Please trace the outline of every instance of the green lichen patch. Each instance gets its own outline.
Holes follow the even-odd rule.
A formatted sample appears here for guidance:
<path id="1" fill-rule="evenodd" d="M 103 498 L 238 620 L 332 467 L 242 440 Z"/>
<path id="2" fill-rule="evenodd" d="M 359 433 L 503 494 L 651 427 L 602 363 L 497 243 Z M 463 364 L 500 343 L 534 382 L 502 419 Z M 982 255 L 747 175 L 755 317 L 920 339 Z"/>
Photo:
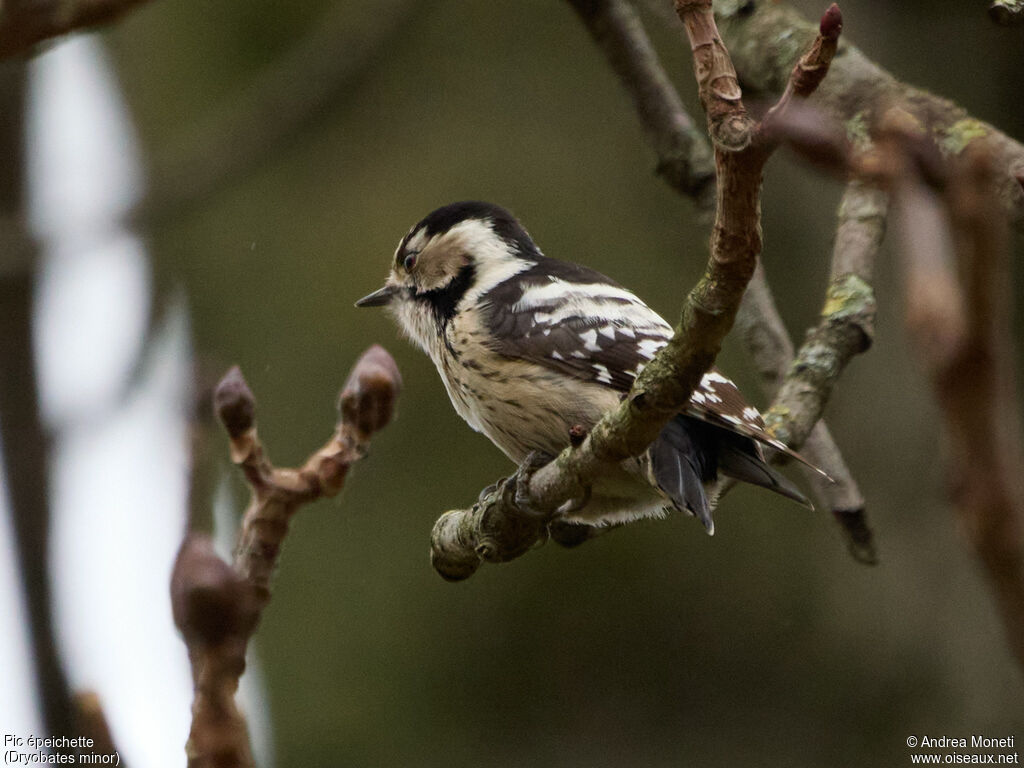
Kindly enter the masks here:
<path id="1" fill-rule="evenodd" d="M 959 156 L 973 141 L 985 138 L 990 132 L 989 128 L 982 122 L 973 118 L 965 118 L 957 121 L 947 128 L 938 130 L 936 137 L 942 151 L 948 155 Z"/>
<path id="2" fill-rule="evenodd" d="M 821 313 L 824 318 L 839 320 L 862 315 L 868 311 L 872 311 L 874 306 L 874 296 L 872 287 L 859 276 L 852 274 L 847 274 L 838 277 L 829 285 L 826 295 L 826 299 Z"/>
<path id="3" fill-rule="evenodd" d="M 863 110 L 856 113 L 846 121 L 844 125 L 848 139 L 855 148 L 862 150 L 870 144 L 869 123 L 868 112 Z"/>

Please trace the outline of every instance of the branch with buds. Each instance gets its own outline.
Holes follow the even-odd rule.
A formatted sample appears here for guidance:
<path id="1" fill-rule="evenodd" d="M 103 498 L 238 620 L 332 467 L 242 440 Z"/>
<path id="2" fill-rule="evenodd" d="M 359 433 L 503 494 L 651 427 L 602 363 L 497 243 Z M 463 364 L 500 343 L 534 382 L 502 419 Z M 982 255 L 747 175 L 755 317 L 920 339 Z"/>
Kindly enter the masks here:
<path id="1" fill-rule="evenodd" d="M 760 222 L 760 194 L 762 170 L 777 143 L 761 123 L 756 123 L 747 114 L 730 57 L 719 36 L 709 0 L 676 0 L 676 11 L 686 27 L 693 54 L 698 87 L 714 148 L 717 182 L 716 212 L 706 273 L 689 294 L 672 338 L 643 370 L 620 407 L 604 416 L 579 445 L 570 446 L 552 461 L 538 468 L 524 465 L 516 475 L 487 490 L 472 509 L 447 512 L 436 522 L 432 537 L 432 558 L 435 569 L 447 579 L 466 579 L 484 562 L 502 562 L 521 555 L 540 538 L 565 504 L 576 505 L 585 500 L 590 483 L 607 468 L 645 451 L 667 422 L 685 406 L 704 373 L 710 368 L 730 328 L 761 251 Z M 792 102 L 809 94 L 827 71 L 841 26 L 841 16 L 829 9 L 835 21 L 823 26 L 804 65 L 794 70 L 793 85 L 770 113 L 772 121 L 787 112 Z"/>
<path id="2" fill-rule="evenodd" d="M 351 465 L 365 455 L 371 436 L 391 421 L 402 380 L 392 357 L 382 348 L 374 345 L 358 359 L 338 399 L 339 418 L 332 438 L 299 468 L 275 468 L 266 457 L 255 423 L 255 400 L 238 367 L 232 368 L 221 380 L 214 393 L 215 409 L 230 438 L 231 459 L 242 469 L 253 495 L 243 518 L 233 565 L 219 558 L 208 536 L 192 533 L 186 538 L 176 560 L 170 585 L 174 620 L 187 645 L 195 689 L 192 725 L 186 749 L 190 768 L 241 768 L 253 765 L 245 722 L 233 699 L 244 669 L 247 645 L 270 598 L 270 581 L 293 515 L 305 504 L 340 493 Z"/>
<path id="3" fill-rule="evenodd" d="M 711 168 L 711 151 L 703 134 L 697 134 L 638 17 L 628 0 L 569 0 L 571 4 L 625 86 L 648 140 L 658 157 L 658 174 L 679 194 L 692 198 L 699 211 L 714 206 L 714 177 Z M 815 471 L 803 467 L 805 476 L 821 506 L 831 510 L 841 525 L 852 553 L 861 562 L 874 562 L 876 558 L 866 520 L 865 501 L 826 425 L 819 421 L 803 446 L 803 453 L 835 481 L 830 482 Z M 774 398 L 780 381 L 793 360 L 793 344 L 778 311 L 763 268 L 759 265 L 748 287 L 737 321 L 745 344 L 762 378 L 763 389 L 769 398 Z M 809 93 L 817 72 L 820 52 L 813 47 L 799 64 L 790 96 Z M 839 22 L 838 9 L 829 9 L 822 21 L 832 30 Z M 830 36 L 823 36 L 817 47 L 834 45 Z M 726 490 L 729 483 L 722 483 L 721 492 Z"/>
<path id="4" fill-rule="evenodd" d="M 935 140 L 944 157 L 958 157 L 974 142 L 984 141 L 993 155 L 996 169 L 995 182 L 998 203 L 1009 215 L 1017 230 L 1024 230 L 1024 145 L 987 123 L 973 117 L 957 104 L 899 81 L 867 57 L 860 49 L 846 41 L 842 45 L 843 53 L 834 62 L 827 80 L 816 93 L 815 104 L 850 136 L 863 136 L 868 126 L 893 105 L 898 105 L 914 117 Z M 790 75 L 790 57 L 781 54 L 777 46 L 763 44 L 770 39 L 790 47 L 813 34 L 816 26 L 787 4 L 778 0 L 746 0 L 723 5 L 718 15 L 723 39 L 733 53 L 734 64 L 749 96 L 766 98 L 783 90 Z"/>
<path id="5" fill-rule="evenodd" d="M 951 499 L 960 511 L 970 540 L 989 577 L 1011 649 L 1024 666 L 1024 482 L 1018 470 L 1024 462 L 1024 436 L 1015 391 L 1014 350 L 1011 341 L 1011 275 L 1006 215 L 1002 193 L 1001 142 L 975 141 L 955 157 L 944 156 L 925 126 L 911 112 L 892 106 L 873 128 L 874 140 L 855 150 L 823 120 L 804 114 L 801 124 L 783 132 L 795 150 L 828 168 L 879 187 L 889 194 L 904 272 L 907 326 L 931 378 L 943 421 Z"/>

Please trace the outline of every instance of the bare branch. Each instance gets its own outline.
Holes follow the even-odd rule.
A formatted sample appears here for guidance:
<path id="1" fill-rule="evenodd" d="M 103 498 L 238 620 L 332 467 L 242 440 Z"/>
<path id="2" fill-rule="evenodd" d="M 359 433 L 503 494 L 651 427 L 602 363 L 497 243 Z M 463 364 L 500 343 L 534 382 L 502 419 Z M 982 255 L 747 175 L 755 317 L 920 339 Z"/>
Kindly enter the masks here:
<path id="1" fill-rule="evenodd" d="M 946 199 L 925 182 L 912 161 L 905 164 L 893 184 L 894 202 L 898 202 L 906 278 L 908 323 L 935 388 L 947 442 L 947 471 L 951 496 L 992 585 L 1009 643 L 1019 662 L 1024 664 L 1024 478 L 1019 471 L 1024 462 L 1024 437 L 1015 393 L 1014 350 L 1011 342 L 1012 284 L 1006 223 L 998 212 L 996 153 L 981 145 L 972 148 L 954 168 Z"/>
<path id="2" fill-rule="evenodd" d="M 842 55 L 836 58 L 827 80 L 817 92 L 815 102 L 853 135 L 863 134 L 874 120 L 894 103 L 912 114 L 938 142 L 945 156 L 958 156 L 971 144 L 984 140 L 996 157 L 999 204 L 1010 214 L 1018 230 L 1024 227 L 1024 146 L 992 126 L 971 116 L 962 108 L 948 100 L 899 82 L 893 76 L 871 61 L 855 46 L 844 40 L 838 44 Z M 722 4 L 719 19 L 723 38 L 732 51 L 737 72 L 748 95 L 766 97 L 782 92 L 786 86 L 791 69 L 801 52 L 800 41 L 808 39 L 817 31 L 814 25 L 781 0 L 745 0 L 741 3 Z M 778 41 L 768 46 L 764 41 Z"/>
<path id="3" fill-rule="evenodd" d="M 24 52 L 42 41 L 78 30 L 111 23 L 146 0 L 23 0 L 16 2 L 8 0 L 0 5 L 0 58 L 8 58 Z"/>
<path id="4" fill-rule="evenodd" d="M 677 92 L 664 70 L 635 10 L 626 0 L 569 0 L 629 94 L 648 140 L 658 157 L 657 173 L 677 192 L 693 199 L 700 209 L 712 209 L 714 205 L 714 161 L 704 136 L 687 113 Z"/>
<path id="5" fill-rule="evenodd" d="M 691 120 L 682 109 L 680 97 L 664 72 L 631 5 L 623 0 L 570 0 L 572 4 L 630 94 L 649 139 L 661 159 L 658 172 L 680 194 L 696 197 L 713 190 L 713 184 L 697 189 L 691 176 L 694 166 L 687 158 L 695 149 L 711 163 L 703 135 L 695 132 Z M 761 129 L 767 139 L 783 138 L 792 146 L 805 137 L 804 157 L 812 150 L 826 155 L 815 160 L 831 168 L 841 164 L 845 174 L 846 138 L 823 122 L 819 113 L 805 114 L 796 106 L 818 86 L 825 72 L 824 61 L 832 61 L 843 19 L 835 4 L 824 13 L 819 28 L 822 33 L 793 68 L 790 86 Z M 806 472 L 816 494 L 840 519 L 855 557 L 867 563 L 875 560 L 863 514 L 864 501 L 823 421 L 811 432 L 817 437 L 804 447 L 807 456 L 837 481 L 829 484 L 817 472 Z M 792 360 L 793 348 L 760 269 L 749 286 L 744 305 L 750 308 L 752 292 L 762 298 L 763 317 L 757 310 L 746 312 L 747 337 L 774 337 L 788 351 L 774 355 L 770 367 L 782 366 L 776 377 L 780 381 Z M 711 194 L 697 200 L 699 208 L 714 201 Z M 772 397 L 778 389 L 777 381 L 768 388 Z M 681 147 L 685 162 L 676 162 Z M 775 126 L 765 125 L 769 118 Z"/>
<path id="6" fill-rule="evenodd" d="M 698 84 L 715 150 L 717 181 L 716 213 L 706 273 L 687 297 L 672 338 L 643 370 L 620 407 L 604 416 L 579 445 L 566 448 L 555 460 L 537 469 L 524 465 L 516 476 L 488 490 L 473 509 L 448 512 L 436 524 L 432 536 L 432 557 L 435 568 L 448 579 L 469 577 L 482 561 L 501 562 L 522 554 L 543 532 L 562 504 L 584 504 L 590 483 L 607 468 L 645 451 L 666 423 L 685 405 L 704 372 L 710 368 L 730 327 L 760 254 L 760 191 L 762 170 L 772 148 L 758 138 L 757 127 L 747 116 L 729 57 L 716 29 L 710 0 L 676 0 L 676 10 L 688 30 Z"/>
<path id="7" fill-rule="evenodd" d="M 23 176 L 25 161 L 23 120 L 26 91 L 25 64 L 11 61 L 0 70 L 0 153 L 6 159 L 0 168 L 0 354 L 0 428 L 3 450 L 2 461 L 10 502 L 13 539 L 17 550 L 18 573 L 27 613 L 27 632 L 33 649 L 32 660 L 44 723 L 51 733 L 71 733 L 73 728 L 73 705 L 56 644 L 51 604 L 51 579 L 48 565 L 51 516 L 47 492 L 50 449 L 39 406 L 37 371 L 33 342 L 33 308 L 36 284 L 35 269 L 39 248 L 28 229 L 24 209 L 25 182 Z"/>
<path id="8" fill-rule="evenodd" d="M 230 438 L 231 459 L 241 467 L 252 490 L 252 498 L 243 519 L 233 567 L 219 558 L 207 536 L 189 535 L 180 551 L 172 574 L 171 591 L 173 616 L 188 648 L 194 683 L 193 721 L 186 750 L 191 768 L 244 768 L 252 765 L 246 725 L 233 699 L 245 667 L 246 647 L 270 598 L 270 580 L 293 515 L 303 504 L 341 492 L 350 465 L 364 455 L 373 434 L 391 421 L 401 381 L 394 359 L 380 346 L 372 346 L 357 361 L 339 398 L 339 419 L 333 437 L 298 469 L 275 468 L 266 457 L 255 427 L 255 400 L 237 366 L 224 375 L 214 394 L 214 407 Z"/>

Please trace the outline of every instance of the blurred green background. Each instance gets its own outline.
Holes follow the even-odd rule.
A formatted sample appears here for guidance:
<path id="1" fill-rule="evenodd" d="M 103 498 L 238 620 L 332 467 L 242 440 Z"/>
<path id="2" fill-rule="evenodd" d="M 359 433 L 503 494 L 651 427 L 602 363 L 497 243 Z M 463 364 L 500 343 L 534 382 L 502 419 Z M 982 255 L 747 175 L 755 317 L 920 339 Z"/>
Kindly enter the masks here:
<path id="1" fill-rule="evenodd" d="M 879 320 L 876 347 L 853 363 L 830 404 L 826 417 L 867 497 L 882 563 L 867 569 L 849 559 L 831 519 L 757 491 L 738 488 L 719 509 L 714 539 L 682 516 L 632 526 L 569 552 L 550 544 L 509 565 L 484 568 L 465 584 L 446 584 L 430 569 L 428 531 L 441 510 L 469 505 L 482 487 L 512 469 L 502 455 L 457 418 L 428 359 L 404 342 L 384 314 L 352 308 L 354 300 L 379 286 L 398 238 L 423 214 L 454 199 L 481 198 L 511 207 L 549 255 L 587 263 L 627 284 L 670 318 L 704 265 L 706 233 L 691 207 L 652 174 L 654 163 L 624 92 L 566 3 L 536 0 L 424 0 L 336 99 L 239 181 L 148 232 L 162 287 L 184 286 L 199 352 L 221 364 L 240 363 L 258 398 L 261 430 L 275 462 L 298 463 L 331 432 L 335 397 L 353 360 L 369 343 L 381 342 L 395 355 L 406 381 L 398 421 L 378 437 L 340 500 L 318 503 L 297 518 L 256 643 L 266 672 L 279 766 L 852 766 L 909 764 L 908 734 L 1023 736 L 1022 675 L 1011 659 L 987 587 L 944 496 L 931 399 L 902 331 L 899 279 L 886 250 L 878 265 Z M 226 104 L 318 24 L 323 13 L 373 14 L 375 3 L 302 2 L 162 0 L 144 6 L 106 34 L 145 145 L 153 152 L 186 150 L 194 125 Z M 980 3 L 847 0 L 845 35 L 900 78 L 944 94 L 1018 138 L 1024 137 L 1022 31 L 993 27 Z M 786 320 L 798 339 L 820 308 L 839 187 L 780 155 L 768 167 L 764 205 L 765 258 Z M 644 17 L 677 84 L 697 115 L 687 47 L 662 15 Z M 728 342 L 719 363 L 763 406 L 736 340 Z M 824 4 L 794 3 L 814 18 Z"/>

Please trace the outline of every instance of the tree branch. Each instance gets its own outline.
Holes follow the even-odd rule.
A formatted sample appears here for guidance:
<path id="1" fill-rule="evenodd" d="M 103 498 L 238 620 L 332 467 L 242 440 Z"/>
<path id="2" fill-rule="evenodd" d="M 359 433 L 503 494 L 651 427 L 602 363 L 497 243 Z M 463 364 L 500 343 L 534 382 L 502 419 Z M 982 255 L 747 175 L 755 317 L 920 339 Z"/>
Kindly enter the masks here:
<path id="1" fill-rule="evenodd" d="M 866 503 L 823 419 L 817 422 L 803 441 L 803 452 L 830 475 L 833 483 L 808 467 L 800 467 L 816 498 L 831 511 L 842 531 L 851 555 L 860 562 L 867 564 L 878 563 L 872 534 L 867 522 Z M 737 329 L 759 375 L 763 390 L 770 400 L 774 400 L 794 361 L 794 348 L 777 308 L 763 269 L 760 264 L 746 293 L 737 318 Z M 836 251 L 840 247 L 837 236 Z"/>
<path id="2" fill-rule="evenodd" d="M 217 414 L 229 434 L 232 460 L 241 467 L 252 490 L 252 498 L 243 519 L 233 566 L 220 559 L 207 536 L 190 533 L 180 550 L 172 573 L 171 590 L 173 616 L 188 648 L 194 683 L 193 720 L 186 751 L 190 768 L 241 768 L 253 765 L 244 719 L 233 699 L 244 669 L 247 645 L 270 598 L 270 581 L 292 517 L 303 504 L 341 492 L 350 466 L 365 455 L 371 436 L 390 422 L 401 381 L 393 359 L 380 347 L 373 346 L 358 359 L 339 398 L 339 420 L 333 437 L 298 469 L 276 469 L 267 459 L 255 425 L 255 400 L 237 367 L 225 374 L 213 395 Z"/>
<path id="3" fill-rule="evenodd" d="M 897 81 L 893 76 L 871 61 L 855 45 L 843 40 L 828 79 L 816 93 L 816 103 L 836 121 L 845 125 L 850 136 L 865 135 L 868 126 L 890 107 L 896 105 L 913 115 L 935 139 L 945 156 L 959 156 L 971 144 L 984 139 L 994 156 L 999 204 L 1009 213 L 1018 230 L 1024 230 L 1024 146 L 992 126 L 969 115 L 964 109 L 950 101 Z M 814 34 L 814 26 L 788 5 L 778 0 L 744 0 L 723 5 L 718 16 L 723 38 L 730 48 L 739 77 L 748 95 L 766 97 L 783 92 L 794 60 L 800 55 L 800 42 Z"/>
<path id="4" fill-rule="evenodd" d="M 630 94 L 647 137 L 660 158 L 659 169 L 673 168 L 678 170 L 660 175 L 675 191 L 694 198 L 699 208 L 713 202 L 714 183 L 703 187 L 690 175 L 697 166 L 674 161 L 680 147 L 691 153 L 696 146 L 701 148 L 697 157 L 711 157 L 702 134 L 696 133 L 676 91 L 662 67 L 631 5 L 624 0 L 569 0 Z M 817 497 L 832 511 L 844 530 L 852 554 L 863 562 L 874 562 L 876 558 L 865 519 L 864 500 L 823 421 L 804 445 L 805 454 L 836 481 L 832 484 L 813 471 L 804 472 Z M 767 393 L 773 398 L 793 356 L 793 347 L 760 267 L 753 277 L 740 312 L 747 348 L 761 371 Z M 819 36 L 791 74 L 791 85 L 771 119 L 777 122 L 793 109 L 794 98 L 804 98 L 816 88 L 825 70 L 819 65 L 824 47 L 828 57 L 834 56 L 841 19 L 837 6 L 828 10 L 822 20 L 830 35 Z M 779 348 L 766 365 L 758 365 L 757 339 L 770 339 Z M 558 529 L 552 529 L 552 537 L 562 542 Z M 681 182 L 676 173 L 685 172 Z"/>
<path id="5" fill-rule="evenodd" d="M 541 535 L 562 504 L 585 501 L 590 483 L 604 470 L 644 451 L 668 421 L 685 405 L 704 372 L 709 369 L 733 320 L 760 253 L 760 192 L 762 169 L 773 148 L 746 113 L 729 55 L 718 35 L 709 0 L 676 0 L 676 11 L 687 27 L 699 89 L 715 151 L 717 181 L 716 213 L 706 273 L 689 294 L 671 340 L 642 371 L 620 407 L 604 416 L 579 445 L 567 448 L 555 460 L 537 469 L 523 466 L 516 476 L 487 491 L 472 509 L 448 512 L 439 519 L 432 534 L 432 559 L 435 568 L 447 579 L 465 579 L 484 561 L 501 562 L 519 556 Z"/>
<path id="6" fill-rule="evenodd" d="M 1024 438 L 1015 391 L 1014 350 L 1011 342 L 1012 278 L 1007 234 L 996 191 L 998 151 L 977 144 L 954 166 L 945 200 L 924 179 L 913 159 L 903 161 L 893 173 L 893 198 L 897 208 L 906 281 L 908 327 L 916 342 L 936 392 L 946 440 L 946 469 L 952 501 L 957 506 L 969 538 L 989 578 L 1012 651 L 1024 667 L 1024 475 Z"/>
<path id="7" fill-rule="evenodd" d="M 26 0 L 14 1 L 8 0 L 0 5 L 0 59 L 7 58 L 23 53 L 42 41 L 78 30 L 113 22 L 129 11 L 142 4 L 145 0 Z"/>
<path id="8" fill-rule="evenodd" d="M 635 10 L 627 0 L 568 0 L 630 95 L 647 139 L 658 156 L 657 173 L 677 192 L 693 200 L 700 210 L 713 210 L 715 177 L 713 157 L 704 135 L 696 126 L 686 111 L 678 94 L 664 70 Z"/>

